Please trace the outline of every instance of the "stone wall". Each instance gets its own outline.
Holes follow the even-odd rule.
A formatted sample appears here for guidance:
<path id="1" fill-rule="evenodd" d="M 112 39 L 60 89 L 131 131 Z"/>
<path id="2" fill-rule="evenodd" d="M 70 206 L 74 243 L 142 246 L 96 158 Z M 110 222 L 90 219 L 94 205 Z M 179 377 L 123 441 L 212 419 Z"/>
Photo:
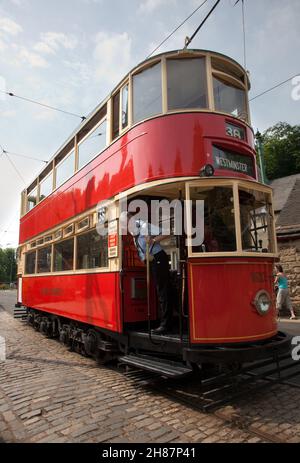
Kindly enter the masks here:
<path id="1" fill-rule="evenodd" d="M 278 242 L 278 248 L 279 252 L 280 262 L 288 278 L 289 282 L 290 294 L 295 312 L 297 316 L 300 316 L 300 238 L 295 240 Z"/>

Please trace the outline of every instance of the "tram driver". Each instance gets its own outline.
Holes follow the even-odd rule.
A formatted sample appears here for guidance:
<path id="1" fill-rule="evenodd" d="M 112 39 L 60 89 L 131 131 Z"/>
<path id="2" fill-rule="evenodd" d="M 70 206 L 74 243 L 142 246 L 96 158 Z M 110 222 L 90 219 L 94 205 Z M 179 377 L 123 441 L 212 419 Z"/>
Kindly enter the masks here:
<path id="1" fill-rule="evenodd" d="M 135 221 L 135 231 L 131 233 L 133 237 L 135 246 L 137 250 L 140 259 L 143 263 L 147 263 L 147 243 L 149 246 L 149 258 L 151 271 L 155 281 L 157 294 L 160 306 L 160 310 L 161 316 L 159 328 L 152 330 L 152 334 L 164 334 L 170 330 L 172 320 L 171 285 L 169 263 L 168 256 L 161 246 L 161 242 L 170 236 L 160 234 L 160 229 L 156 226 L 140 219 Z M 130 212 L 123 212 L 120 218 L 123 224 L 128 226 L 128 221 L 138 213 Z"/>

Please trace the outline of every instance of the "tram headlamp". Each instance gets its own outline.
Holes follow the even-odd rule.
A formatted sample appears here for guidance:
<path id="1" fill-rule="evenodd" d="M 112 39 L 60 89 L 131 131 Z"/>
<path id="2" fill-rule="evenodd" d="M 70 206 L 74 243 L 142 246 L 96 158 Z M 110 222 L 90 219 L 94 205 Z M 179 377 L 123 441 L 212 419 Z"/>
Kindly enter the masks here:
<path id="1" fill-rule="evenodd" d="M 258 313 L 263 316 L 267 314 L 269 311 L 271 307 L 271 299 L 267 291 L 263 290 L 260 290 L 256 295 L 254 300 L 253 303 L 255 306 Z"/>
<path id="2" fill-rule="evenodd" d="M 199 173 L 200 177 L 209 177 L 214 175 L 214 168 L 211 164 L 207 164 L 202 168 L 201 169 Z"/>

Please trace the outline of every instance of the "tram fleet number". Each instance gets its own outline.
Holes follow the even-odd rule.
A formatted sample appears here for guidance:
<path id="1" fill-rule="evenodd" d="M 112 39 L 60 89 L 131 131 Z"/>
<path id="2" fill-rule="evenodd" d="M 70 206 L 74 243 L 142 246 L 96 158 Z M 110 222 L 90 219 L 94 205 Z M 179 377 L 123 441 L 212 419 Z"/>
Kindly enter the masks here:
<path id="1" fill-rule="evenodd" d="M 102 459 L 120 459 L 129 461 L 133 461 L 140 456 L 151 459 L 152 458 L 196 458 L 196 449 L 193 447 L 148 447 L 144 450 L 130 449 L 114 449 L 110 447 L 110 448 L 102 451 Z"/>

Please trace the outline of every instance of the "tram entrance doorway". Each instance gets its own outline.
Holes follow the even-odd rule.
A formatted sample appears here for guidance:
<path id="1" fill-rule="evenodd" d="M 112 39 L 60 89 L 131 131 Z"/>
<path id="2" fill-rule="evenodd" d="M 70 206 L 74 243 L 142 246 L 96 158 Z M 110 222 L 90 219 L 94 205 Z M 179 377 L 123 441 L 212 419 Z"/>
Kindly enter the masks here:
<path id="1" fill-rule="evenodd" d="M 161 319 L 161 306 L 155 280 L 155 276 L 151 270 L 152 263 L 147 264 L 147 258 L 143 262 L 139 256 L 136 240 L 131 234 L 122 235 L 122 282 L 124 325 L 129 330 L 141 330 L 145 331 L 159 327 Z M 185 244 L 185 236 L 181 234 L 175 235 L 174 230 L 174 207 L 171 207 L 169 216 L 170 230 L 168 234 L 159 222 L 160 234 L 167 236 L 160 244 L 169 259 L 169 287 L 168 301 L 172 309 L 172 319 L 168 331 L 171 335 L 182 335 L 187 333 L 188 327 L 187 257 L 187 250 Z M 166 201 L 171 202 L 179 197 L 180 193 L 178 187 L 169 189 L 168 196 L 159 194 L 155 191 L 151 191 L 151 195 L 143 196 L 149 206 L 149 213 L 147 221 L 150 227 L 153 223 L 153 207 L 151 216 L 151 204 L 156 201 Z M 154 259 L 150 252 L 150 260 Z M 135 200 L 142 197 L 134 196 Z M 181 221 L 185 220 L 182 213 Z M 157 220 L 153 226 L 157 227 Z"/>

